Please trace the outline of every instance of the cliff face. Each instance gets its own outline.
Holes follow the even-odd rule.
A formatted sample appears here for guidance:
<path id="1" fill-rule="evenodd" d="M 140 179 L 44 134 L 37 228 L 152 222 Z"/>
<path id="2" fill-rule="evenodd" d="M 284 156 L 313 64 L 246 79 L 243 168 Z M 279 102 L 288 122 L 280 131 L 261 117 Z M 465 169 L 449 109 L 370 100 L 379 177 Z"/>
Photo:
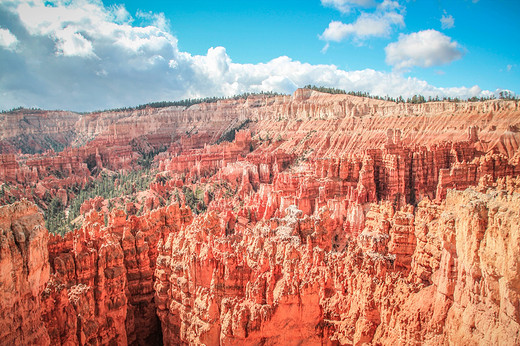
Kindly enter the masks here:
<path id="1" fill-rule="evenodd" d="M 344 95 L 332 95 L 301 89 L 292 96 L 252 96 L 245 100 L 225 100 L 207 104 L 198 104 L 188 107 L 148 108 L 141 110 L 95 113 L 80 115 L 68 112 L 29 111 L 25 110 L 2 114 L 0 118 L 0 145 L 6 148 L 3 152 L 42 153 L 49 149 L 57 151 L 72 144 L 80 149 L 57 154 L 52 152 L 45 154 L 49 158 L 44 162 L 30 156 L 21 156 L 16 160 L 19 165 L 13 165 L 10 158 L 5 157 L 6 165 L 0 165 L 0 175 L 27 182 L 34 181 L 34 171 L 42 178 L 52 173 L 49 168 L 57 161 L 61 170 L 67 172 L 76 165 L 75 159 L 88 165 L 88 170 L 108 168 L 113 170 L 130 169 L 142 154 L 170 148 L 170 152 L 200 149 L 209 144 L 214 144 L 228 132 L 245 126 L 250 128 L 271 153 L 276 148 L 299 156 L 326 157 L 340 157 L 350 153 L 361 153 L 391 143 L 430 150 L 440 144 L 470 141 L 476 151 L 498 153 L 510 159 L 516 154 L 520 140 L 517 101 L 462 102 L 464 103 L 434 102 L 416 105 L 389 102 Z M 27 136 L 39 136 L 44 138 L 35 142 Z M 466 157 L 457 152 L 461 161 Z M 17 175 L 16 168 L 22 172 Z"/>
<path id="2" fill-rule="evenodd" d="M 39 153 L 51 149 L 63 148 L 71 144 L 75 137 L 74 130 L 74 125 L 80 117 L 77 113 L 56 111 L 24 110 L 18 110 L 16 111 L 0 114 L 0 153 L 14 153 L 19 150 L 24 153 Z"/>
<path id="3" fill-rule="evenodd" d="M 123 211 L 112 212 L 105 228 L 103 215 L 92 210 L 87 216 L 82 229 L 68 234 L 64 239 L 59 236 L 51 237 L 49 244 L 49 257 L 51 262 L 52 274 L 43 295 L 43 316 L 52 344 L 152 344 L 160 341 L 160 326 L 155 312 L 153 282 L 153 274 L 157 258 L 157 242 L 164 237 L 164 232 L 172 232 L 181 227 L 186 220 L 190 220 L 190 211 L 175 205 L 158 210 L 139 218 L 134 216 L 129 218 Z"/>
<path id="4" fill-rule="evenodd" d="M 0 335 L 4 344 L 49 344 L 49 336 L 41 322 L 42 314 L 42 299 L 41 295 L 49 278 L 50 268 L 47 248 L 49 235 L 46 229 L 42 227 L 43 219 L 36 206 L 25 201 L 21 201 L 10 205 L 0 207 L 0 327 Z"/>
<path id="5" fill-rule="evenodd" d="M 80 188 L 103 172 L 108 175 L 129 172 L 148 161 L 154 169 L 150 185 L 140 192 L 133 186 L 128 195 L 107 199 L 96 197 L 81 205 L 82 227 L 63 236 L 47 235 L 39 209 L 26 200 L 0 208 L 1 254 L 0 336 L 10 343 L 35 344 L 221 344 L 226 345 L 253 344 L 520 344 L 519 281 L 520 193 L 520 113 L 517 102 L 395 104 L 384 101 L 298 90 L 293 96 L 256 97 L 190 106 L 88 114 L 79 116 L 63 113 L 75 147 L 36 155 L 13 153 L 0 155 L 1 202 L 26 197 L 36 202 L 54 196 L 67 208 Z M 16 132 L 51 135 L 54 113 L 42 112 L 40 130 Z"/>

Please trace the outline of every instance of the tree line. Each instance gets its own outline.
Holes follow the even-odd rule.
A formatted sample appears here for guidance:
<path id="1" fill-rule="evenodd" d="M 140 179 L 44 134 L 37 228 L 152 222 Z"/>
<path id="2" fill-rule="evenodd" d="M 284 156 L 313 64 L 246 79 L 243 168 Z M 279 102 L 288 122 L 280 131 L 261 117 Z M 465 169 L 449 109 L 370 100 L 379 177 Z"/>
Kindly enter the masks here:
<path id="1" fill-rule="evenodd" d="M 484 101 L 496 99 L 495 95 L 491 95 L 486 97 L 471 97 L 466 99 L 447 97 L 445 96 L 441 98 L 438 95 L 434 97 L 430 96 L 427 98 L 422 95 L 417 94 L 407 98 L 406 99 L 401 96 L 394 98 L 387 95 L 383 97 L 376 95 L 371 95 L 367 92 L 357 91 L 347 91 L 340 89 L 321 86 L 311 85 L 307 85 L 303 88 L 331 94 L 345 94 L 353 96 L 363 97 L 380 100 L 389 101 L 400 103 L 419 104 L 429 102 L 438 102 L 442 101 L 453 102 L 458 102 L 467 101 L 471 102 Z M 501 91 L 499 94 L 498 99 L 507 100 L 520 100 L 518 96 L 509 91 Z"/>
<path id="2" fill-rule="evenodd" d="M 227 97 L 216 97 L 194 98 L 190 98 L 177 101 L 166 101 L 152 102 L 132 107 L 127 107 L 108 109 L 95 111 L 90 113 L 106 112 L 111 111 L 115 112 L 124 111 L 129 111 L 140 110 L 148 108 L 162 108 L 176 106 L 188 107 L 196 104 L 205 103 L 215 103 L 222 100 L 229 100 L 233 99 L 235 100 L 248 98 L 250 96 L 261 95 L 271 97 L 278 96 L 283 94 L 275 92 L 269 91 L 263 91 L 261 92 L 247 92 Z"/>
<path id="3" fill-rule="evenodd" d="M 417 94 L 405 99 L 401 96 L 395 98 L 387 95 L 383 97 L 376 95 L 371 95 L 367 92 L 357 91 L 346 91 L 341 89 L 329 87 L 319 86 L 307 84 L 303 88 L 331 94 L 347 94 L 353 96 L 363 97 L 380 100 L 390 101 L 398 103 L 406 103 L 417 104 L 429 102 L 437 102 L 441 101 L 454 102 L 459 102 L 466 101 L 473 102 L 497 99 L 496 95 L 477 97 L 476 96 L 465 99 L 448 97 L 445 96 L 441 98 L 438 95 L 434 97 L 430 96 L 426 98 L 422 95 Z M 147 103 L 132 107 L 126 107 L 98 110 L 91 112 L 77 112 L 80 114 L 88 114 L 113 111 L 111 112 L 133 111 L 149 108 L 162 108 L 176 106 L 188 107 L 196 104 L 205 103 L 214 103 L 222 100 L 239 99 L 245 99 L 250 96 L 261 95 L 271 97 L 285 94 L 269 91 L 263 92 L 247 92 L 228 97 L 218 97 L 190 98 L 177 101 L 160 101 Z M 499 91 L 498 99 L 505 100 L 520 100 L 520 97 L 509 91 Z M 44 111 L 39 108 L 31 108 L 17 107 L 7 110 L 0 111 L 0 114 L 23 111 Z"/>

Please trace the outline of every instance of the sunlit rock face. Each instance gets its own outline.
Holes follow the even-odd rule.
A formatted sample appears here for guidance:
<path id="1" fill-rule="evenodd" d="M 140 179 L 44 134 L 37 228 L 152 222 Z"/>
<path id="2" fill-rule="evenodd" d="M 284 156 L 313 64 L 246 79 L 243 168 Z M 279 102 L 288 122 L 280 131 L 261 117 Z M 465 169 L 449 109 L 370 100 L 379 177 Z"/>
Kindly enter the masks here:
<path id="1" fill-rule="evenodd" d="M 1 251 L 0 334 L 8 344 L 127 344 L 286 345 L 413 344 L 519 344 L 520 245 L 520 112 L 517 101 L 405 104 L 298 89 L 293 96 L 252 96 L 245 100 L 227 100 L 188 107 L 151 108 L 80 115 L 68 112 L 35 112 L 21 130 L 14 123 L 24 120 L 20 113 L 3 117 L 14 130 L 1 132 L 0 176 L 3 181 L 0 212 Z M 62 236 L 48 233 L 42 215 L 50 209 L 49 197 L 68 208 L 83 188 L 103 176 L 132 172 L 147 163 L 151 183 L 142 191 L 133 186 L 125 196 L 91 198 L 82 203 L 75 230 Z M 31 152 L 21 150 L 15 139 L 30 133 L 33 138 Z M 73 146 L 57 153 L 44 147 L 49 140 Z M 66 138 L 60 137 L 59 127 L 68 130 Z"/>
<path id="2" fill-rule="evenodd" d="M 0 333 L 4 344 L 49 344 L 50 339 L 45 326 L 41 323 L 43 312 L 43 302 L 42 293 L 49 279 L 50 269 L 47 246 L 49 237 L 48 231 L 42 226 L 43 218 L 35 205 L 24 200 L 10 205 L 0 207 L 0 240 L 1 244 L 0 253 Z"/>

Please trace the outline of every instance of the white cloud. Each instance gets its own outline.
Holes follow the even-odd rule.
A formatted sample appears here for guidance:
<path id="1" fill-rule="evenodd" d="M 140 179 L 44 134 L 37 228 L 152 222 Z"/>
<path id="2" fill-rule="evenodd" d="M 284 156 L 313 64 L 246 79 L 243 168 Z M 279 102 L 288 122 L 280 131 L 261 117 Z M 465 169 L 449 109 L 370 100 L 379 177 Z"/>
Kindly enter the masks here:
<path id="1" fill-rule="evenodd" d="M 80 33 L 76 32 L 74 28 L 70 27 L 66 27 L 66 28 L 56 33 L 55 35 L 57 39 L 57 45 L 56 45 L 58 54 L 62 54 L 65 56 L 75 56 L 86 57 L 95 56 L 93 50 L 92 43 L 88 40 Z"/>
<path id="2" fill-rule="evenodd" d="M 353 37 L 355 40 L 360 41 L 372 37 L 388 37 L 392 31 L 393 26 L 404 26 L 404 19 L 401 13 L 401 8 L 397 2 L 386 0 L 379 5 L 374 13 L 363 13 L 352 23 L 346 24 L 339 21 L 331 21 L 328 26 L 320 37 L 321 40 L 339 42 L 349 37 Z"/>
<path id="3" fill-rule="evenodd" d="M 328 41 L 322 49 L 321 48 L 321 53 L 324 54 L 327 52 L 330 47 L 330 43 Z"/>
<path id="4" fill-rule="evenodd" d="M 403 8 L 399 3 L 398 1 L 388 0 L 384 0 L 383 2 L 377 5 L 377 10 L 382 11 L 387 11 L 400 10 Z"/>
<path id="5" fill-rule="evenodd" d="M 22 1 L 17 6 L 16 3 L 10 7 L 19 17 L 22 23 L 29 32 L 33 35 L 46 35 L 59 33 L 64 30 L 72 28 L 80 28 L 86 31 L 100 31 L 107 25 L 111 24 L 108 20 L 109 15 L 108 11 L 94 3 L 90 3 L 87 1 L 73 1 L 67 5 L 58 4 L 54 6 L 46 6 L 43 1 Z"/>
<path id="6" fill-rule="evenodd" d="M 338 10 L 343 13 L 349 13 L 352 8 L 355 7 L 370 7 L 374 5 L 375 4 L 374 0 L 321 0 L 322 5 L 325 6 L 334 8 Z"/>
<path id="7" fill-rule="evenodd" d="M 444 11 L 444 13 L 441 19 L 440 20 L 442 29 L 449 29 L 454 27 L 454 19 L 452 15 L 447 15 L 446 11 Z"/>
<path id="8" fill-rule="evenodd" d="M 163 12 L 158 14 L 151 12 L 144 12 L 140 10 L 138 10 L 136 14 L 137 18 L 141 19 L 143 24 L 148 25 L 154 26 L 164 31 L 167 31 L 169 26 L 169 22 L 166 18 Z"/>
<path id="9" fill-rule="evenodd" d="M 386 62 L 390 65 L 397 69 L 407 69 L 414 66 L 427 67 L 436 66 L 446 64 L 461 58 L 463 54 L 458 43 L 451 40 L 451 38 L 435 30 L 427 30 L 404 35 L 406 34 L 400 34 L 398 41 L 391 43 L 385 47 L 386 57 Z"/>
<path id="10" fill-rule="evenodd" d="M 398 73 L 386 73 L 368 69 L 357 71 L 345 71 L 333 65 L 313 65 L 282 56 L 265 63 L 251 64 L 241 64 L 232 61 L 224 47 L 209 48 L 205 55 L 192 55 L 186 52 L 179 51 L 176 38 L 170 32 L 155 25 L 137 26 L 131 16 L 116 7 L 105 8 L 98 2 L 83 1 L 46 7 L 41 3 L 18 1 L 0 2 L 0 10 L 12 12 L 0 33 L 0 37 L 11 37 L 4 32 L 16 32 L 18 41 L 15 53 L 0 49 L 0 75 L 0 108 L 7 109 L 20 106 L 50 109 L 92 110 L 134 105 L 154 101 L 213 96 L 229 96 L 244 92 L 273 91 L 291 93 L 298 87 L 310 84 L 329 86 L 347 90 L 366 91 L 372 94 L 409 97 L 414 94 L 460 97 L 475 96 L 485 92 L 477 87 L 467 88 L 437 88 L 415 78 L 407 78 Z M 12 31 L 21 27 L 26 30 Z"/>
<path id="11" fill-rule="evenodd" d="M 124 5 L 114 5 L 109 8 L 109 12 L 112 13 L 112 17 L 114 22 L 118 24 L 129 24 L 133 22 L 133 19 L 129 12 L 126 9 Z"/>
<path id="12" fill-rule="evenodd" d="M 233 81 L 237 80 L 240 87 L 248 85 L 252 91 L 271 90 L 285 92 L 293 92 L 297 86 L 310 84 L 330 86 L 346 90 L 359 90 L 366 91 L 374 95 L 384 95 L 409 97 L 415 94 L 421 94 L 427 96 L 435 96 L 468 97 L 480 95 L 482 91 L 478 86 L 450 88 L 438 88 L 430 85 L 426 82 L 412 77 L 406 77 L 398 73 L 387 73 L 368 69 L 357 71 L 347 71 L 339 69 L 333 65 L 313 65 L 292 60 L 287 57 L 281 57 L 264 64 L 251 65 L 231 64 L 230 74 L 220 81 L 223 85 L 233 85 Z M 271 88 L 265 89 L 269 84 Z M 240 79 L 234 79 L 239 75 Z"/>
<path id="13" fill-rule="evenodd" d="M 345 24 L 339 21 L 331 21 L 328 26 L 320 37 L 320 39 L 328 41 L 333 41 L 340 42 L 352 32 L 352 24 Z"/>
<path id="14" fill-rule="evenodd" d="M 13 50 L 16 45 L 18 41 L 16 37 L 7 29 L 0 28 L 0 47 L 3 47 L 9 50 Z"/>
<path id="15" fill-rule="evenodd" d="M 205 74 L 214 78 L 222 78 L 228 73 L 230 68 L 231 60 L 228 56 L 224 47 L 219 47 L 213 48 L 212 46 L 208 51 L 206 56 L 196 56 L 192 58 L 193 66 L 198 69 L 200 73 Z"/>

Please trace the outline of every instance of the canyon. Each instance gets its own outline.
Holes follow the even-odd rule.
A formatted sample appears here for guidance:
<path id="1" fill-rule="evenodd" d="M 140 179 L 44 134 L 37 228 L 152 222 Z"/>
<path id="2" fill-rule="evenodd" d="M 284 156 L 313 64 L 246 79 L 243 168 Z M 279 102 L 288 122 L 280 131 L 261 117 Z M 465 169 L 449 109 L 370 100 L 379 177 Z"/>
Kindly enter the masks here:
<path id="1" fill-rule="evenodd" d="M 477 344 L 520 344 L 520 111 L 518 101 L 396 103 L 383 100 L 299 89 L 292 95 L 259 95 L 180 107 L 130 109 L 82 114 L 61 111 L 17 110 L 0 116 L 0 262 L 0 337 L 7 344 L 68 345 L 150 345 L 165 344 L 246 345 Z M 57 230 L 47 217 L 57 209 L 68 224 Z"/>

